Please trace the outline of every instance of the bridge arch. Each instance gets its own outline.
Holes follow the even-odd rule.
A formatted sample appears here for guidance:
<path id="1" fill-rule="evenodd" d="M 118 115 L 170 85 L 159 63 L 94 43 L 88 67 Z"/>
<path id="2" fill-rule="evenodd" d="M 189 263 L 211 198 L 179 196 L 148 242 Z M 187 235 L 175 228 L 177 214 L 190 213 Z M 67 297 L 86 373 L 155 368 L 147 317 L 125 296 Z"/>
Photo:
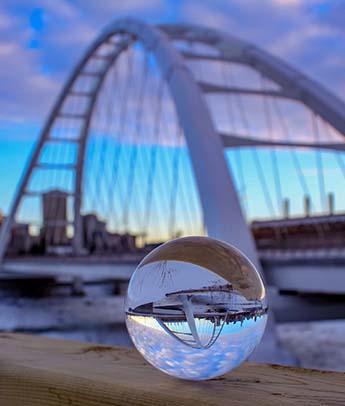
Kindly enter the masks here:
<path id="1" fill-rule="evenodd" d="M 50 133 L 55 119 L 64 115 L 63 107 L 68 96 L 74 93 L 73 86 L 80 77 L 93 76 L 95 80 L 93 90 L 88 94 L 83 95 L 89 100 L 84 114 L 74 118 L 81 120 L 80 136 L 77 141 L 78 151 L 75 168 L 74 201 L 74 232 L 73 243 L 76 254 L 81 251 L 81 212 L 84 160 L 91 118 L 99 91 L 108 71 L 121 53 L 137 41 L 153 53 L 157 61 L 163 77 L 168 85 L 175 104 L 181 126 L 184 130 L 202 205 L 205 222 L 209 234 L 232 243 L 244 251 L 258 265 L 256 253 L 251 235 L 244 219 L 232 177 L 229 172 L 222 147 L 250 145 L 255 146 L 268 145 L 245 137 L 240 140 L 234 135 L 217 133 L 208 108 L 203 97 L 205 91 L 225 92 L 230 89 L 210 88 L 197 82 L 185 63 L 185 58 L 211 59 L 235 62 L 250 66 L 282 87 L 278 97 L 285 97 L 300 101 L 322 117 L 341 133 L 345 135 L 345 126 L 344 103 L 319 85 L 278 59 L 243 41 L 217 31 L 193 26 L 166 26 L 153 27 L 134 19 L 124 19 L 115 22 L 106 27 L 90 47 L 74 70 L 53 107 L 17 191 L 9 216 L 1 229 L 0 242 L 0 259 L 4 255 L 11 228 L 21 200 L 27 191 L 27 186 L 33 171 L 38 165 L 38 159 L 44 145 L 51 140 Z M 179 39 L 197 41 L 210 45 L 220 52 L 215 56 L 182 53 L 177 50 L 169 39 Z M 112 47 L 112 52 L 105 58 L 103 68 L 96 72 L 87 71 L 88 61 L 102 57 L 96 53 L 100 46 L 106 43 Z M 320 145 L 325 148 L 339 150 L 345 149 L 342 143 Z M 125 35 L 124 39 L 119 43 L 112 42 L 112 37 L 119 32 Z M 313 143 L 286 143 L 280 145 L 314 147 Z M 245 92 L 245 88 L 231 90 Z"/>

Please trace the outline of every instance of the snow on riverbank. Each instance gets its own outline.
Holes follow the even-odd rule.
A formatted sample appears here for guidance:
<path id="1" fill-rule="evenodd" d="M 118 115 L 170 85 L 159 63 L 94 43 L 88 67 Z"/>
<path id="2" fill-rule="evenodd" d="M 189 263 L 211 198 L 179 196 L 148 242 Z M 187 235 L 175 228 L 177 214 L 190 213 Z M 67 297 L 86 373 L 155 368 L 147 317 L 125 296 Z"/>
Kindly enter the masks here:
<path id="1" fill-rule="evenodd" d="M 331 321 L 303 322 L 293 323 L 287 323 L 278 325 L 278 336 L 281 343 L 285 348 L 289 350 L 295 355 L 301 366 L 308 368 L 312 368 L 345 372 L 345 320 L 333 320 Z"/>

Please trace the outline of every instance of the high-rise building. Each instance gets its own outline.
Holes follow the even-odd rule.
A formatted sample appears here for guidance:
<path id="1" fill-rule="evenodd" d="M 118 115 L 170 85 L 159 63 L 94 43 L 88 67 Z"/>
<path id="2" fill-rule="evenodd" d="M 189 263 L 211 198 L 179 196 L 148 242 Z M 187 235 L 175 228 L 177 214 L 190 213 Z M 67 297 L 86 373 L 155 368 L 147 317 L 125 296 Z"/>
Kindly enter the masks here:
<path id="1" fill-rule="evenodd" d="M 43 225 L 41 234 L 45 247 L 60 245 L 65 245 L 68 243 L 67 232 L 67 199 L 68 195 L 66 192 L 59 190 L 51 190 L 51 191 L 44 193 L 42 199 Z"/>
<path id="2" fill-rule="evenodd" d="M 29 253 L 32 247 L 33 243 L 33 239 L 30 235 L 29 230 L 29 224 L 21 223 L 15 223 L 12 230 L 11 239 L 9 245 L 9 253 L 16 255 L 24 255 Z"/>
<path id="3" fill-rule="evenodd" d="M 107 249 L 109 245 L 108 236 L 106 229 L 106 223 L 102 221 L 97 218 L 96 214 L 91 213 L 89 214 L 83 215 L 83 223 L 84 241 L 84 245 L 87 250 L 91 252 L 103 251 Z"/>

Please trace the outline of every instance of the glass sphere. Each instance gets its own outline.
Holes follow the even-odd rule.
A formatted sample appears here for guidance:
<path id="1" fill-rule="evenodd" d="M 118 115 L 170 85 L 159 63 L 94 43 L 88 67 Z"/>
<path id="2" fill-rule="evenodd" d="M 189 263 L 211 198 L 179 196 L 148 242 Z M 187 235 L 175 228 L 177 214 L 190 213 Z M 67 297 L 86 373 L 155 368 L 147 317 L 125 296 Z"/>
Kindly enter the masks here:
<path id="1" fill-rule="evenodd" d="M 206 237 L 186 237 L 167 242 L 154 250 L 145 257 L 136 269 L 130 280 L 125 306 L 127 328 L 134 344 L 146 360 L 161 371 L 179 378 L 194 380 L 210 379 L 223 374 L 237 367 L 251 354 L 263 335 L 267 319 L 267 305 L 265 288 L 262 279 L 252 263 L 237 249 L 221 241 Z"/>

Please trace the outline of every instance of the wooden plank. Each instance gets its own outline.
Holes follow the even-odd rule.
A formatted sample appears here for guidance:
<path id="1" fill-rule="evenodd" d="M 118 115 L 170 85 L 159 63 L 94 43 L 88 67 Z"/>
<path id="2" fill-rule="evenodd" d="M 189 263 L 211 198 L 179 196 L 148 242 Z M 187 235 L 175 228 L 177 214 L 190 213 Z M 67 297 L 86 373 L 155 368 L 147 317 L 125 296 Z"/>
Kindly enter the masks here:
<path id="1" fill-rule="evenodd" d="M 85 406 L 124 405 L 197 405 L 201 406 L 212 405 L 345 405 L 345 374 L 271 365 L 246 363 L 231 373 L 219 378 L 202 382 L 194 382 L 178 380 L 161 373 L 146 363 L 134 349 L 117 347 L 110 347 L 76 342 L 13 334 L 0 334 L 0 406 L 81 405 Z"/>

